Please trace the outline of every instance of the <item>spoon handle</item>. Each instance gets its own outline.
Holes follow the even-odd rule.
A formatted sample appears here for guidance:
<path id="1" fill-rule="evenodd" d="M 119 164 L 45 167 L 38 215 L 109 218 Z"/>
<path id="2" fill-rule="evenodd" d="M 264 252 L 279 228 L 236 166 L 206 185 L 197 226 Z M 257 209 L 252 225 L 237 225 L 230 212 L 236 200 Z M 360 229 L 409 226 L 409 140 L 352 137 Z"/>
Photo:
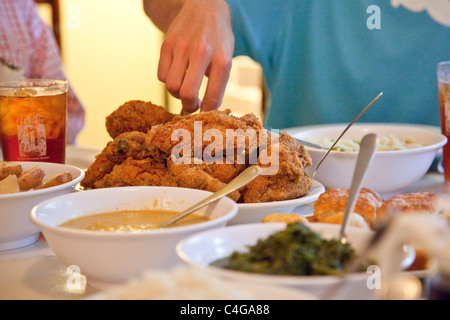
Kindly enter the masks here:
<path id="1" fill-rule="evenodd" d="M 215 201 L 244 186 L 261 174 L 262 169 L 256 165 L 252 165 L 246 169 L 229 183 L 225 186 L 210 196 L 170 219 L 160 224 L 160 227 L 165 227 L 175 222 L 189 214 Z"/>
<path id="2" fill-rule="evenodd" d="M 372 133 L 364 136 L 361 142 L 360 150 L 358 156 L 350 189 L 349 194 L 340 232 L 340 239 L 342 243 L 346 242 L 346 238 L 351 219 L 350 216 L 353 211 L 355 206 L 369 167 L 372 161 L 377 148 L 378 142 L 378 136 Z"/>
<path id="3" fill-rule="evenodd" d="M 383 92 L 380 92 L 360 113 L 351 121 L 339 136 L 325 154 L 320 161 L 317 166 L 312 176 L 312 179 L 314 179 L 315 175 L 317 172 L 320 166 L 325 159 L 328 155 L 333 149 L 344 135 L 357 120 L 383 95 Z"/>

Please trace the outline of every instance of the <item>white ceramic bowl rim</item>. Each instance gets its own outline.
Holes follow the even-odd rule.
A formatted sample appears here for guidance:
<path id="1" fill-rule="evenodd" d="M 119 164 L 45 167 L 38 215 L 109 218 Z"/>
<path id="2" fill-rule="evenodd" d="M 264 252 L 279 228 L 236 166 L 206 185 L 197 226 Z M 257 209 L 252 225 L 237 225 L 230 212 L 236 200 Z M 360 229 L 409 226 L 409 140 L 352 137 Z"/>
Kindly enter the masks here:
<path id="1" fill-rule="evenodd" d="M 75 178 L 70 181 L 60 185 L 43 189 L 32 190 L 23 192 L 4 194 L 0 195 L 0 199 L 10 199 L 27 197 L 31 196 L 36 196 L 54 191 L 58 191 L 64 189 L 66 189 L 68 185 L 74 185 L 74 186 L 80 182 L 84 179 L 85 175 L 84 171 L 74 166 L 62 164 L 52 163 L 46 163 L 46 165 L 54 166 L 56 167 L 61 166 L 61 168 L 66 168 L 66 169 L 70 168 L 75 171 L 79 172 L 79 176 Z M 37 165 L 40 163 L 36 162 L 34 163 Z"/>
<path id="2" fill-rule="evenodd" d="M 238 207 L 242 209 L 264 209 L 280 207 L 296 207 L 307 202 L 312 198 L 317 197 L 326 190 L 324 187 L 319 181 L 312 180 L 312 188 L 308 192 L 308 193 L 301 197 L 289 200 L 258 203 L 238 203 Z M 243 213 L 238 213 L 241 214 Z"/>
<path id="3" fill-rule="evenodd" d="M 228 220 L 236 215 L 238 211 L 238 208 L 235 202 L 227 196 L 218 201 L 225 201 L 232 205 L 232 210 L 228 213 L 222 216 L 207 221 L 180 227 L 166 228 L 138 231 L 140 232 L 104 232 L 85 230 L 81 230 L 58 226 L 54 226 L 41 222 L 37 216 L 40 208 L 54 201 L 62 201 L 70 199 L 74 197 L 83 197 L 83 194 L 90 192 L 89 193 L 120 192 L 124 191 L 143 190 L 143 188 L 148 188 L 150 193 L 152 188 L 161 188 L 173 190 L 181 189 L 185 190 L 188 188 L 168 187 L 145 186 L 140 187 L 121 187 L 91 190 L 78 192 L 76 193 L 59 196 L 49 200 L 42 202 L 34 207 L 33 208 L 30 213 L 30 220 L 39 227 L 50 230 L 55 233 L 90 238 L 97 238 L 120 239 L 132 237 L 136 238 L 153 236 L 157 236 L 162 234 L 167 235 L 187 232 L 219 223 Z M 194 189 L 187 189 L 196 192 L 200 192 L 205 194 L 205 197 L 213 193 L 212 192 Z"/>
<path id="4" fill-rule="evenodd" d="M 376 128 L 370 132 L 375 132 L 377 128 L 380 129 L 385 129 L 391 127 L 395 129 L 411 129 L 419 132 L 424 132 L 435 135 L 437 142 L 432 144 L 426 145 L 422 147 L 402 150 L 396 150 L 377 152 L 377 156 L 404 155 L 420 153 L 438 149 L 442 147 L 446 144 L 448 139 L 442 134 L 423 127 L 412 125 L 397 123 L 367 123 L 363 124 L 355 124 L 354 128 Z M 341 130 L 345 129 L 345 125 L 339 124 L 334 125 L 327 125 L 322 128 L 318 127 L 297 132 L 297 133 L 293 133 L 294 138 L 298 134 L 305 140 L 304 134 L 308 133 L 319 132 L 323 130 L 331 129 L 335 128 Z M 332 150 L 330 153 L 336 156 L 354 155 L 359 153 L 355 151 L 340 151 Z M 325 154 L 328 150 L 319 149 L 305 146 L 306 149 Z M 342 139 L 346 139 L 345 134 Z"/>

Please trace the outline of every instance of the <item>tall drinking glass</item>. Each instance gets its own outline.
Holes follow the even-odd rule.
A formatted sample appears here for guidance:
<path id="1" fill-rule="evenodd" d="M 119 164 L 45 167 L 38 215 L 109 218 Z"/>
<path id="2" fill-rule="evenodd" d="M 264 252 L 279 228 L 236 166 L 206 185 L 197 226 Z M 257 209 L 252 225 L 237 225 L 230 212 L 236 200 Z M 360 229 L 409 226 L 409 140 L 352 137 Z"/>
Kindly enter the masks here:
<path id="1" fill-rule="evenodd" d="M 450 61 L 438 63 L 438 72 L 437 70 L 438 77 L 439 99 L 440 106 L 441 124 L 442 133 L 449 139 L 449 142 L 444 146 L 443 151 L 443 164 L 445 179 L 446 184 L 450 185 Z"/>
<path id="2" fill-rule="evenodd" d="M 68 85 L 67 81 L 61 80 L 33 79 L 27 79 L 0 83 L 0 135 L 3 157 L 7 161 L 33 161 L 61 163 L 65 163 L 66 130 L 67 114 L 67 95 Z"/>

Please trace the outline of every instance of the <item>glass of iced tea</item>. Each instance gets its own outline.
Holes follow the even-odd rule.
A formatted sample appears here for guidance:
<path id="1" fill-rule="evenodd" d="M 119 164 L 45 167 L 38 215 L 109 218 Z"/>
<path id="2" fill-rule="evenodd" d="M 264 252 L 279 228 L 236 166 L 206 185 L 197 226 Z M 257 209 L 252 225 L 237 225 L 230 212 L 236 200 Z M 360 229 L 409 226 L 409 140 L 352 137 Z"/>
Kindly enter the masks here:
<path id="1" fill-rule="evenodd" d="M 24 80 L 4 82 L 0 83 L 0 138 L 4 161 L 32 161 L 62 163 L 65 161 L 67 107 L 67 95 L 68 85 L 67 81 L 61 80 L 35 79 L 24 79 Z"/>
<path id="2" fill-rule="evenodd" d="M 438 63 L 438 78 L 439 100 L 440 105 L 441 125 L 441 129 L 443 134 L 449 139 L 449 143 L 446 144 L 443 149 L 443 164 L 445 179 L 446 184 L 450 185 L 450 61 Z"/>

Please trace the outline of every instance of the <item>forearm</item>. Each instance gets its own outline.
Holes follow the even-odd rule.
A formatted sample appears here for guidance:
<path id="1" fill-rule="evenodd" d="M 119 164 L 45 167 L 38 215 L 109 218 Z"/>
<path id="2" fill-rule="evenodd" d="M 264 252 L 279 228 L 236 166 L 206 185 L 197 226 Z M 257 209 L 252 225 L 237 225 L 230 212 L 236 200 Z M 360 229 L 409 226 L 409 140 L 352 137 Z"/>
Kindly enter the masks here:
<path id="1" fill-rule="evenodd" d="M 143 0 L 144 10 L 148 17 L 150 18 L 157 28 L 166 33 L 169 27 L 169 26 L 180 10 L 185 0 Z"/>
<path id="2" fill-rule="evenodd" d="M 234 36 L 232 32 L 229 8 L 225 0 L 143 0 L 145 12 L 157 27 L 165 33 L 165 37 L 161 47 L 160 59 L 158 66 L 158 79 L 166 84 L 166 88 L 171 95 L 181 100 L 185 111 L 194 113 L 200 106 L 203 111 L 217 109 L 221 104 L 223 95 L 230 71 L 234 49 Z M 204 76 L 208 76 L 208 83 L 202 102 L 198 96 L 200 87 Z"/>

